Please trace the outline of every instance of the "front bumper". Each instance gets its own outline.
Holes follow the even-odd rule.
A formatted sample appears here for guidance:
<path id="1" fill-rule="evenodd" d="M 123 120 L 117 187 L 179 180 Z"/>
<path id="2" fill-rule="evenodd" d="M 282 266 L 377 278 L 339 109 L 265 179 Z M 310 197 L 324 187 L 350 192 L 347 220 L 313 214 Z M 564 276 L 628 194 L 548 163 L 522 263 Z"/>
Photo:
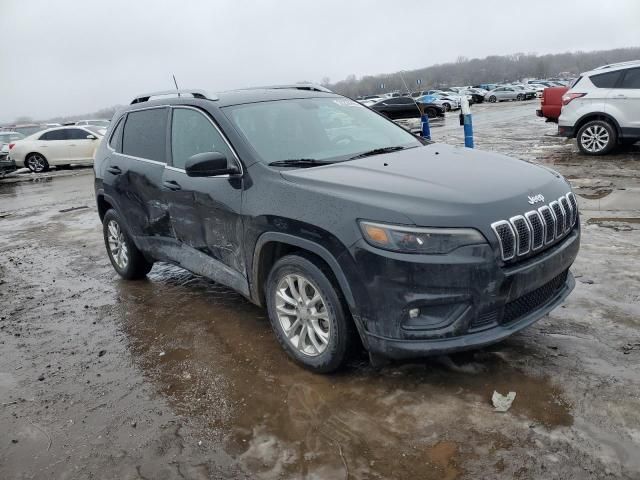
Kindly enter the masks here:
<path id="1" fill-rule="evenodd" d="M 569 269 L 576 257 L 579 248 L 580 230 L 577 226 L 563 241 L 527 260 L 511 265 L 500 265 L 490 245 L 463 247 L 447 255 L 410 255 L 381 251 L 361 242 L 353 247 L 361 287 L 353 291 L 357 307 L 356 315 L 364 343 L 370 352 L 390 358 L 407 358 L 428 356 L 475 348 L 497 342 L 534 323 L 562 303 L 576 285 Z M 418 308 L 419 314 L 411 318 L 408 311 Z"/>

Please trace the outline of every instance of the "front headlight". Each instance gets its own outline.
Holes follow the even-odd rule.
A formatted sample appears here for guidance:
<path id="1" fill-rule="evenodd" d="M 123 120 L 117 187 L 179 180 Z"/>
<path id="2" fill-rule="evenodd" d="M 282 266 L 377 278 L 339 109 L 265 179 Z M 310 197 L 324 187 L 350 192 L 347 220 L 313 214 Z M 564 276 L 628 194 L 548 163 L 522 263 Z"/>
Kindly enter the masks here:
<path id="1" fill-rule="evenodd" d="M 365 239 L 371 245 L 383 249 L 405 253 L 430 254 L 443 254 L 448 253 L 462 246 L 482 244 L 487 243 L 484 237 L 479 231 L 468 228 L 425 228 L 400 226 L 376 223 L 360 220 L 359 225 Z"/>

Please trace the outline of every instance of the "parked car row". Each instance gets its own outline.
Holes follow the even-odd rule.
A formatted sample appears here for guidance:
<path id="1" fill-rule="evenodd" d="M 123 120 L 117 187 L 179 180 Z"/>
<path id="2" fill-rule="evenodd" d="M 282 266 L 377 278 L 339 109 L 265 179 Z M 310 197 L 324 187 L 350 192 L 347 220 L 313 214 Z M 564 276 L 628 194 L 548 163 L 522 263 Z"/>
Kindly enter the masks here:
<path id="1" fill-rule="evenodd" d="M 93 164 L 93 156 L 95 151 L 106 131 L 104 127 L 89 125 L 87 126 L 67 126 L 50 128 L 25 137 L 21 133 L 11 132 L 0 132 L 0 139 L 7 136 L 7 155 L 0 158 L 0 165 L 4 171 L 25 167 L 36 173 L 47 171 L 52 166 L 67 166 L 72 164 L 89 165 Z"/>

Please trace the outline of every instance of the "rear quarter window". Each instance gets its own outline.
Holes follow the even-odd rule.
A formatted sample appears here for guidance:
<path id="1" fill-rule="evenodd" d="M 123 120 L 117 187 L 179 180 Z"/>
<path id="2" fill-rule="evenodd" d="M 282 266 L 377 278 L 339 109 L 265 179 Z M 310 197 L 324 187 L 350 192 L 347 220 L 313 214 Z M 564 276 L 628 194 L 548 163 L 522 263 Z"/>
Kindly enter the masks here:
<path id="1" fill-rule="evenodd" d="M 601 74 L 594 75 L 590 77 L 591 82 L 598 88 L 615 88 L 618 82 L 621 77 L 622 71 L 615 71 Z"/>
<path id="2" fill-rule="evenodd" d="M 166 138 L 168 115 L 168 108 L 153 108 L 148 110 L 132 111 L 128 113 L 124 128 L 122 139 L 122 153 L 131 156 L 166 163 Z"/>
<path id="3" fill-rule="evenodd" d="M 109 142 L 110 147 L 114 149 L 116 152 L 121 153 L 122 151 L 122 136 L 125 116 L 123 116 L 118 122 L 111 135 Z"/>

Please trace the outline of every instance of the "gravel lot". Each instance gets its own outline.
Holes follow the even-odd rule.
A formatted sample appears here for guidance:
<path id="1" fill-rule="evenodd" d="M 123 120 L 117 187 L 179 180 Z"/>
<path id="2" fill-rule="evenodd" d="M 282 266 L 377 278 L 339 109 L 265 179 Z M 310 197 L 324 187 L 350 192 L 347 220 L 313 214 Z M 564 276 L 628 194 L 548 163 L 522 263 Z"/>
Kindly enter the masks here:
<path id="1" fill-rule="evenodd" d="M 173 266 L 157 263 L 146 281 L 129 282 L 119 279 L 108 262 L 93 197 L 93 171 L 77 168 L 38 182 L 0 182 L 0 478 L 129 479 L 217 478 L 396 479 L 520 478 L 531 479 L 640 478 L 640 149 L 636 146 L 599 159 L 580 156 L 574 143 L 554 136 L 556 127 L 534 116 L 537 101 L 473 106 L 477 147 L 547 164 L 565 174 L 573 183 L 582 208 L 583 245 L 573 270 L 578 284 L 566 304 L 530 328 L 493 347 L 469 353 L 389 366 L 380 371 L 370 368 L 364 356 L 338 375 L 318 376 L 292 365 L 271 333 L 265 313 L 234 293 Z M 455 113 L 431 125 L 434 140 L 463 145 L 463 134 Z M 495 413 L 490 401 L 493 391 L 518 393 L 508 413 Z"/>

